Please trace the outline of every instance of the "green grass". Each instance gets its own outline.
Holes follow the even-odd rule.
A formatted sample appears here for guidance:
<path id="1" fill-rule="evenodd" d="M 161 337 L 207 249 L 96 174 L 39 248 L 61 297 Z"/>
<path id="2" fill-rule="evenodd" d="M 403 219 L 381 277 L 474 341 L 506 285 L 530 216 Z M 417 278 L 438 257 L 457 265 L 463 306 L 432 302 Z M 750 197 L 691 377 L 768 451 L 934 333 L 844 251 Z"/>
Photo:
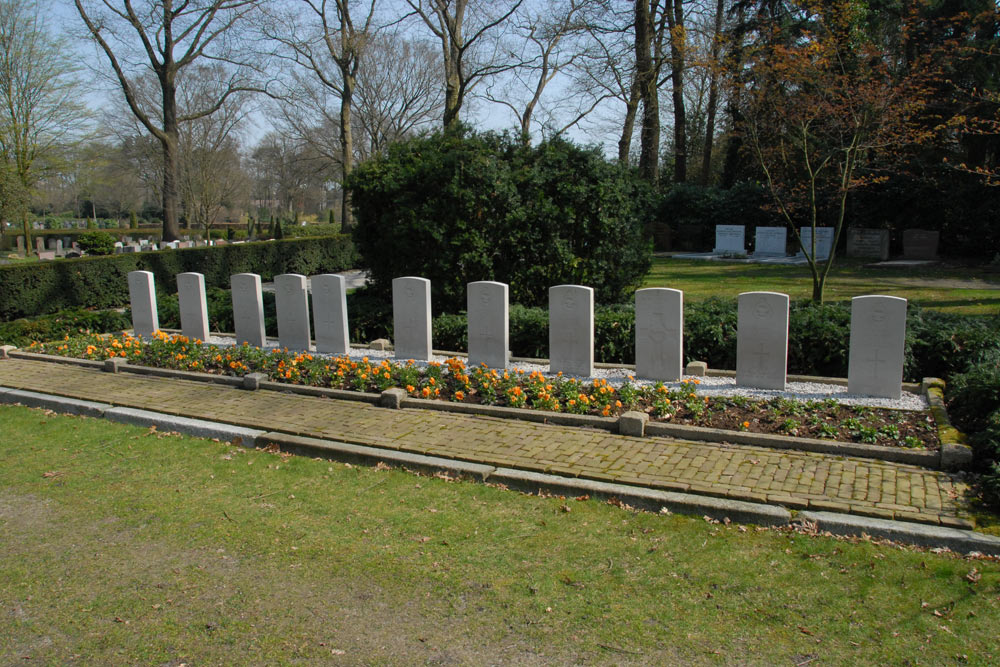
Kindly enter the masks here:
<path id="1" fill-rule="evenodd" d="M 723 664 L 996 663 L 1000 655 L 1000 564 L 868 543 L 708 523 L 698 519 L 626 511 L 600 502 L 529 496 L 488 486 L 247 450 L 216 442 L 158 434 L 145 429 L 0 405 L 0 664 L 180 664 L 279 664 L 337 659 L 346 663 Z"/>
<path id="2" fill-rule="evenodd" d="M 880 294 L 903 297 L 919 305 L 938 310 L 971 315 L 997 314 L 1000 310 L 1000 274 L 986 272 L 981 267 L 936 265 L 925 267 L 897 268 L 866 268 L 862 261 L 837 259 L 827 280 L 825 295 L 827 301 L 847 300 L 854 296 Z M 744 291 L 774 291 L 788 294 L 793 299 L 811 299 L 812 289 L 811 275 L 807 266 L 751 264 L 735 262 L 690 260 L 656 257 L 642 287 L 667 287 L 683 290 L 686 299 L 697 301 L 713 296 L 735 296 Z"/>

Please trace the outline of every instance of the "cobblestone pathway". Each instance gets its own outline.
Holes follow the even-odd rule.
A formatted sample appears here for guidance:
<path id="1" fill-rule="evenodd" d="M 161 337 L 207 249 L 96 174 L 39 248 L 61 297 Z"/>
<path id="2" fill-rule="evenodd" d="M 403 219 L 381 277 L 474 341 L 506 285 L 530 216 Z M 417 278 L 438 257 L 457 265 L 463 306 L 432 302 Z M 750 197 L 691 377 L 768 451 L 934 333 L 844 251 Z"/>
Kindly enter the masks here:
<path id="1" fill-rule="evenodd" d="M 415 409 L 390 410 L 356 402 L 265 391 L 248 391 L 214 384 L 127 374 L 113 374 L 68 365 L 26 360 L 0 360 L 0 386 L 22 389 L 276 431 L 543 472 L 781 505 L 797 509 L 809 508 L 964 527 L 960 499 L 966 488 L 954 475 L 917 466 L 814 453 L 648 437 L 634 438 L 598 430 Z"/>

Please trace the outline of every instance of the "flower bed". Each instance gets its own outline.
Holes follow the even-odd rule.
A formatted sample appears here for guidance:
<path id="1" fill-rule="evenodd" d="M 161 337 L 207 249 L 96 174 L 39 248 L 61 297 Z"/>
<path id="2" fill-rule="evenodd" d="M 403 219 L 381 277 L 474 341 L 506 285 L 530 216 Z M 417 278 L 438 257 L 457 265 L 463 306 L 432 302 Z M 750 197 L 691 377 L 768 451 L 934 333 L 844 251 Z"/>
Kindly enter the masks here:
<path id="1" fill-rule="evenodd" d="M 246 345 L 227 347 L 209 345 L 181 336 L 157 332 L 149 342 L 126 335 L 86 334 L 51 343 L 32 343 L 27 351 L 94 360 L 120 357 L 135 365 L 236 376 L 256 372 L 266 374 L 272 381 L 363 392 L 378 392 L 401 386 L 413 398 L 535 409 L 574 414 L 613 417 L 631 409 L 649 414 L 651 420 L 706 427 L 910 448 L 938 449 L 940 445 L 933 417 L 928 412 L 841 405 L 832 399 L 808 402 L 779 398 L 763 401 L 737 396 L 700 396 L 697 378 L 669 388 L 661 383 L 642 385 L 630 378 L 617 387 L 603 379 L 583 380 L 533 371 L 492 369 L 484 366 L 470 368 L 459 358 L 419 365 L 411 362 L 321 356 L 278 349 L 266 350 Z"/>

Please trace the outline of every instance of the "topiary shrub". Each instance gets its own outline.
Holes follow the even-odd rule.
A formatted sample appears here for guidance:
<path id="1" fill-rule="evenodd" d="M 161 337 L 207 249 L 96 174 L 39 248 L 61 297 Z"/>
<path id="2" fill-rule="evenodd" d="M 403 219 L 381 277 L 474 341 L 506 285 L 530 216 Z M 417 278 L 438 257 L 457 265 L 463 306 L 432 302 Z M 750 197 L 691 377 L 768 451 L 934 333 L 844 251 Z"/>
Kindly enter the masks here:
<path id="1" fill-rule="evenodd" d="M 109 233 L 101 231 L 93 231 L 80 234 L 76 240 L 81 249 L 90 255 L 110 255 L 114 253 L 115 243 L 115 238 Z"/>
<path id="2" fill-rule="evenodd" d="M 581 148 L 557 138 L 532 147 L 506 137 L 463 130 L 408 140 L 391 146 L 387 154 L 360 165 L 348 180 L 358 222 L 354 236 L 374 293 L 388 298 L 393 277 L 412 275 L 431 279 L 434 308 L 442 312 L 457 312 L 465 307 L 466 283 L 477 280 L 496 280 L 509 284 L 511 301 L 527 305 L 546 305 L 548 287 L 568 283 L 593 286 L 598 302 L 613 303 L 625 300 L 650 268 L 651 249 L 642 229 L 649 216 L 650 193 L 630 172 L 605 160 L 598 150 Z"/>

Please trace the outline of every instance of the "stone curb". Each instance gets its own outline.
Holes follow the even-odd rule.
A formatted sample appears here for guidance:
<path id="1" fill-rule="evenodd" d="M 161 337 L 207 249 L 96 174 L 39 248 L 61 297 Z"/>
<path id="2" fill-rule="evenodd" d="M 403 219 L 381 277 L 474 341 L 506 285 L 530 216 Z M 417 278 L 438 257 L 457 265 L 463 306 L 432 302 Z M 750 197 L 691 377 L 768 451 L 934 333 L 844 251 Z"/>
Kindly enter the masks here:
<path id="1" fill-rule="evenodd" d="M 401 400 L 400 407 L 423 409 L 510 419 L 540 423 L 547 423 L 559 425 L 597 428 L 617 432 L 618 428 L 618 418 L 589 415 L 577 415 L 530 409 L 448 402 L 408 397 Z"/>
<path id="2" fill-rule="evenodd" d="M 880 537 L 915 545 L 929 547 L 945 547 L 961 553 L 979 552 L 987 555 L 1000 556 L 1000 538 L 970 531 L 952 528 L 825 512 L 803 511 L 795 518 L 817 524 L 817 529 L 838 535 L 859 536 L 865 534 L 875 537 Z"/>
<path id="3" fill-rule="evenodd" d="M 20 359 L 53 363 L 79 366 L 101 370 L 104 368 L 104 361 L 98 361 L 53 355 L 28 352 L 17 349 L 9 352 L 9 358 L 14 359 Z"/>
<path id="4" fill-rule="evenodd" d="M 153 426 L 162 431 L 174 431 L 197 437 L 221 440 L 238 444 L 253 444 L 264 431 L 214 422 L 177 416 L 163 413 L 131 408 L 109 408 L 104 411 L 104 417 L 110 421 L 146 427 Z"/>
<path id="5" fill-rule="evenodd" d="M 27 407 L 48 409 L 58 412 L 91 417 L 102 417 L 106 411 L 112 409 L 111 405 L 102 403 L 63 397 L 23 390 L 4 388 L 0 393 L 0 404 L 20 404 Z"/>
<path id="6" fill-rule="evenodd" d="M 938 378 L 924 378 L 922 386 L 936 423 L 938 436 L 941 443 L 940 460 L 939 466 L 945 470 L 956 470 L 970 467 L 974 458 L 973 450 L 967 445 L 965 435 L 959 431 L 951 424 L 944 401 L 944 394 L 945 382 Z"/>

